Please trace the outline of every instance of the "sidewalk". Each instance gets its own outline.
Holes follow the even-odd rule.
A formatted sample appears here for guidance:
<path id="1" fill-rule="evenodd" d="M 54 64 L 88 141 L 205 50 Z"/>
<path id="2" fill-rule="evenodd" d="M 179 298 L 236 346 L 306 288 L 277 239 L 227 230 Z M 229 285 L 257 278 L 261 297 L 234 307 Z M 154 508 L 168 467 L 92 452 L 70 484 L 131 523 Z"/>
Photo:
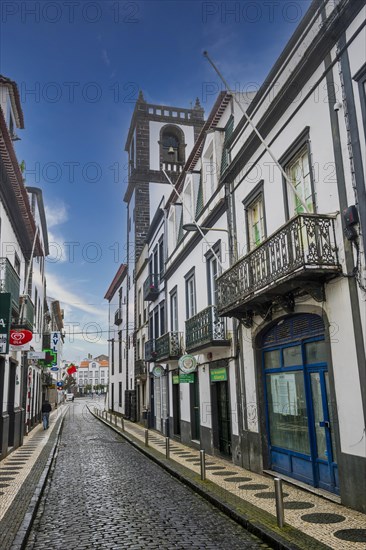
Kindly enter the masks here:
<path id="1" fill-rule="evenodd" d="M 43 430 L 42 424 L 37 425 L 24 439 L 23 445 L 8 455 L 5 459 L 0 462 L 0 550 L 20 549 L 25 535 L 30 525 L 43 489 L 56 447 L 63 419 L 68 409 L 63 405 L 51 413 L 49 430 Z"/>
<path id="2" fill-rule="evenodd" d="M 165 458 L 165 437 L 155 430 L 149 430 L 149 445 L 145 447 L 145 429 L 140 425 L 124 420 L 124 432 L 121 427 L 121 418 L 104 413 L 104 418 L 101 418 L 101 410 L 94 407 L 90 412 L 100 420 L 110 426 L 143 452 L 185 483 L 216 505 L 249 530 L 277 548 L 302 549 L 366 550 L 366 515 L 350 509 L 316 494 L 287 483 L 283 483 L 285 514 L 285 526 L 282 530 L 277 527 L 275 506 L 274 483 L 272 477 L 254 473 L 214 456 L 206 455 L 206 481 L 201 481 L 199 452 L 174 440 L 170 439 L 170 459 Z"/>

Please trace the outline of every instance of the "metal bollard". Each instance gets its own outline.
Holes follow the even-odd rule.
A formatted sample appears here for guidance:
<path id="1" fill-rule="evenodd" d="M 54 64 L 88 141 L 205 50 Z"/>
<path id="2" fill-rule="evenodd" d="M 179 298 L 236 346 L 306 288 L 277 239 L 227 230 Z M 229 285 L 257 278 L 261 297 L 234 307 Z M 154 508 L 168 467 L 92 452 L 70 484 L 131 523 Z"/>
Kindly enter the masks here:
<path id="1" fill-rule="evenodd" d="M 124 430 L 124 420 L 122 416 L 121 418 L 121 428 L 123 432 Z"/>
<path id="2" fill-rule="evenodd" d="M 200 450 L 200 464 L 201 476 L 201 480 L 206 480 L 206 474 L 205 455 L 205 450 Z"/>
<path id="3" fill-rule="evenodd" d="M 149 435 L 148 429 L 145 429 L 145 446 L 148 446 L 148 433 Z"/>
<path id="4" fill-rule="evenodd" d="M 274 478 L 275 499 L 276 505 L 276 509 L 277 523 L 278 527 L 282 528 L 284 525 L 284 511 L 283 496 L 282 483 L 282 479 L 278 478 Z"/>
<path id="5" fill-rule="evenodd" d="M 171 438 L 167 437 L 165 439 L 165 454 L 167 459 L 171 458 L 170 457 L 170 439 Z"/>

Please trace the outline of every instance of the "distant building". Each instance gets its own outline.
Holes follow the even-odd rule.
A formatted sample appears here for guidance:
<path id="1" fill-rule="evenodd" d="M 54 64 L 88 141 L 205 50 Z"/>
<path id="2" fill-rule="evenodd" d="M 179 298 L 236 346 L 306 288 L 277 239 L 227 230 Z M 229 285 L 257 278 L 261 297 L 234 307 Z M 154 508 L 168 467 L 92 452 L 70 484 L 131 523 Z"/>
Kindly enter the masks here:
<path id="1" fill-rule="evenodd" d="M 75 375 L 76 380 L 80 393 L 100 392 L 106 392 L 109 384 L 109 358 L 105 355 L 101 355 L 94 359 L 85 359 L 80 362 L 77 372 Z"/>

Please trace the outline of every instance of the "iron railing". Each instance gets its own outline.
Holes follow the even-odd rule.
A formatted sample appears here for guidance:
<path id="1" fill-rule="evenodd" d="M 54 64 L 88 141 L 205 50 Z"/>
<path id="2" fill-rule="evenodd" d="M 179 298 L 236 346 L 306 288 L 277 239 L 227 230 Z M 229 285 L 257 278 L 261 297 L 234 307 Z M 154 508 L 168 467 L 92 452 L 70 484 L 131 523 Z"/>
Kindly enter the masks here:
<path id="1" fill-rule="evenodd" d="M 156 351 L 156 360 L 159 361 L 171 359 L 180 357 L 181 351 L 181 347 L 180 343 L 181 337 L 181 333 L 177 332 L 169 332 L 156 339 L 155 349 Z"/>
<path id="2" fill-rule="evenodd" d="M 226 331 L 226 325 L 225 320 L 219 317 L 216 306 L 209 306 L 185 322 L 186 330 L 186 348 L 188 352 L 207 345 L 216 345 L 222 342 L 223 344 L 228 343 Z"/>
<path id="3" fill-rule="evenodd" d="M 12 308 L 15 312 L 19 311 L 20 280 L 19 276 L 10 262 L 7 257 L 0 257 L 0 293 L 11 293 Z"/>
<path id="4" fill-rule="evenodd" d="M 143 360 L 139 359 L 135 361 L 135 377 L 141 377 L 146 375 L 146 364 Z"/>
<path id="5" fill-rule="evenodd" d="M 143 285 L 143 295 L 144 301 L 152 301 L 156 299 L 159 293 L 159 274 L 149 274 Z"/>
<path id="6" fill-rule="evenodd" d="M 226 271 L 217 279 L 218 289 L 218 310 L 220 315 L 224 315 L 251 300 L 254 293 L 263 292 L 266 287 L 276 285 L 278 282 L 304 271 L 317 277 L 321 273 L 328 272 L 332 273 L 342 271 L 338 259 L 335 237 L 334 218 L 330 216 L 313 214 L 300 214 L 292 219 Z"/>
<path id="7" fill-rule="evenodd" d="M 145 360 L 150 362 L 154 362 L 156 359 L 156 350 L 155 346 L 156 340 L 154 339 L 150 339 L 152 340 L 148 340 L 145 344 Z"/>
<path id="8" fill-rule="evenodd" d="M 122 314 L 122 310 L 123 309 L 119 308 L 115 311 L 114 320 L 114 324 L 117 325 L 118 325 L 122 324 L 123 320 Z"/>
<path id="9" fill-rule="evenodd" d="M 20 303 L 19 326 L 20 326 L 32 331 L 34 326 L 35 308 L 33 303 L 29 295 L 21 295 L 20 298 Z"/>

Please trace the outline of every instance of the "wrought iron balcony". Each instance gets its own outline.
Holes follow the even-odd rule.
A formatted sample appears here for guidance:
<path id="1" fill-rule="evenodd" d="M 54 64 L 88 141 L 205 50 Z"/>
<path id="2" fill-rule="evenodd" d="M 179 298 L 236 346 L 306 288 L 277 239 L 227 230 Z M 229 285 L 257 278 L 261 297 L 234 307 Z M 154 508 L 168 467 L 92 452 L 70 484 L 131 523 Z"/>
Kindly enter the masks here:
<path id="1" fill-rule="evenodd" d="M 186 348 L 188 352 L 196 351 L 202 348 L 214 346 L 226 346 L 231 344 L 227 337 L 225 320 L 219 317 L 216 306 L 209 306 L 186 321 Z"/>
<path id="2" fill-rule="evenodd" d="M 179 358 L 181 354 L 181 344 L 180 346 L 181 333 L 177 332 L 169 332 L 156 339 L 155 351 L 156 349 L 156 360 L 160 361 Z"/>
<path id="3" fill-rule="evenodd" d="M 325 215 L 309 214 L 300 214 L 292 219 L 221 275 L 218 279 L 218 314 L 225 316 L 250 317 L 255 313 L 263 314 L 263 311 L 268 309 L 274 301 L 282 304 L 285 309 L 293 309 L 293 292 L 299 290 L 306 291 L 319 301 L 323 300 L 323 283 L 328 279 L 338 275 L 342 270 L 338 260 L 333 217 Z"/>
<path id="4" fill-rule="evenodd" d="M 150 339 L 152 340 L 148 340 L 145 344 L 145 360 L 150 362 L 154 362 L 156 359 L 156 349 L 155 345 L 156 341 L 155 339 Z"/>
<path id="5" fill-rule="evenodd" d="M 158 297 L 159 291 L 159 274 L 150 274 L 145 281 L 143 287 L 143 295 L 144 301 L 153 301 Z"/>
<path id="6" fill-rule="evenodd" d="M 118 325 L 122 324 L 123 320 L 122 314 L 122 310 L 123 309 L 119 308 L 115 311 L 114 322 L 115 323 L 113 324 Z"/>
<path id="7" fill-rule="evenodd" d="M 19 310 L 20 281 L 20 277 L 19 276 L 10 262 L 7 257 L 0 257 L 0 293 L 11 293 L 12 308 L 17 314 Z"/>
<path id="8" fill-rule="evenodd" d="M 29 330 L 33 331 L 34 325 L 35 308 L 33 303 L 29 295 L 20 295 L 20 305 L 18 322 L 11 326 L 25 328 Z"/>
<path id="9" fill-rule="evenodd" d="M 146 364 L 143 360 L 139 359 L 135 361 L 135 377 L 142 378 L 146 377 L 147 370 L 146 365 Z"/>

